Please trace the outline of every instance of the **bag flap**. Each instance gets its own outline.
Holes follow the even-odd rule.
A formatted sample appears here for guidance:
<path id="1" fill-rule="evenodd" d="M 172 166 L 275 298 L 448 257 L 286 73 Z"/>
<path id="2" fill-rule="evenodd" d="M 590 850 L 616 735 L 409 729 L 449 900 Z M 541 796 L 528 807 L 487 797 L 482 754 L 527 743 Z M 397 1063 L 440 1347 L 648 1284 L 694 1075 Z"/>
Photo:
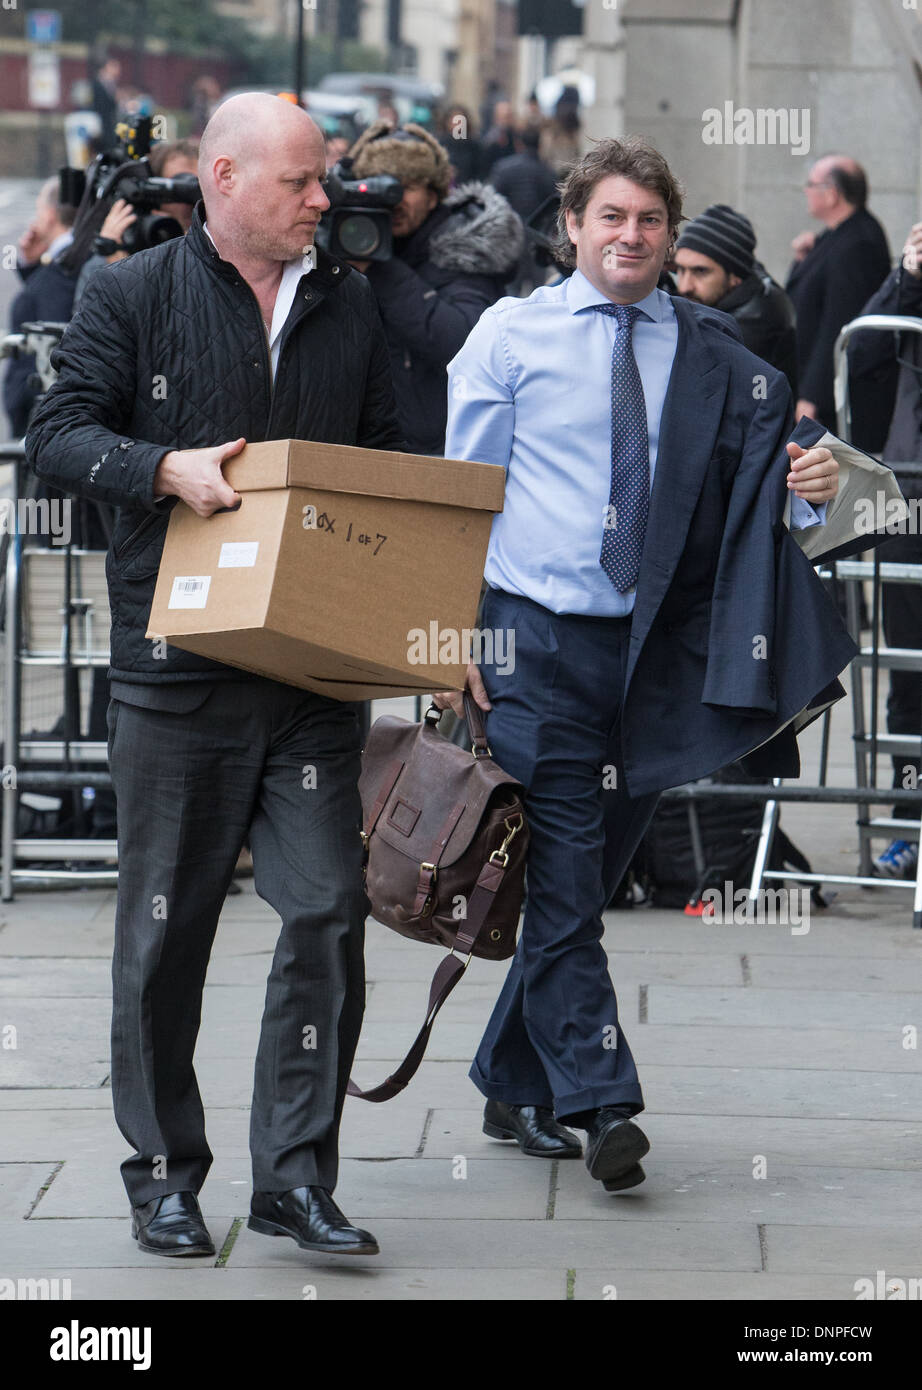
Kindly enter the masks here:
<path id="1" fill-rule="evenodd" d="M 359 785 L 367 834 L 369 819 L 387 785 L 391 786 L 374 824 L 374 835 L 415 862 L 436 862 L 443 866 L 451 865 L 464 853 L 475 835 L 492 795 L 503 786 L 522 797 L 523 787 L 488 758 L 479 758 L 450 742 L 428 723 L 412 724 L 390 715 L 377 720 L 368 736 Z"/>

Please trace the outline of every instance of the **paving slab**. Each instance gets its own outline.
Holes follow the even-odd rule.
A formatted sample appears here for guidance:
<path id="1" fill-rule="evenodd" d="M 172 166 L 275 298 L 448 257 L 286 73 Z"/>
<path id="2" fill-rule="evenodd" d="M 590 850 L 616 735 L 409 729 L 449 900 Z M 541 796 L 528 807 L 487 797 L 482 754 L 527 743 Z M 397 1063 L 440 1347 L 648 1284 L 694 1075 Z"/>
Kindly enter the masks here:
<path id="1" fill-rule="evenodd" d="M 42 1275 L 53 1270 L 67 1275 L 84 1267 L 115 1271 L 124 1268 L 150 1269 L 152 1261 L 159 1258 L 140 1251 L 130 1232 L 130 1213 L 126 1197 L 122 1210 L 112 1219 L 26 1220 L 0 1217 L 0 1249 L 2 1253 L 2 1273 L 14 1275 L 29 1272 Z M 232 1219 L 218 1215 L 206 1197 L 202 1201 L 203 1214 L 218 1253 L 232 1229 Z M 217 1256 L 183 1258 L 183 1267 L 213 1267 Z"/>
<path id="2" fill-rule="evenodd" d="M 793 961 L 783 957 L 748 954 L 747 963 L 752 986 L 759 989 L 851 991 L 856 988 L 897 994 L 910 993 L 918 999 L 922 993 L 922 939 L 919 939 L 915 959 L 901 955 L 898 959 L 870 956 L 860 957 L 811 956 Z M 922 937 L 922 933 L 915 932 L 916 939 Z"/>
<path id="3" fill-rule="evenodd" d="M 572 1283 L 572 1298 L 577 1301 L 615 1300 L 620 1301 L 775 1301 L 854 1300 L 853 1282 L 840 1275 L 816 1275 L 749 1273 L 730 1274 L 708 1271 L 613 1271 L 609 1279 L 603 1271 L 576 1267 Z"/>
<path id="4" fill-rule="evenodd" d="M 355 1268 L 341 1257 L 338 1266 L 308 1263 L 270 1269 L 238 1269 L 209 1267 L 197 1260 L 193 1270 L 178 1262 L 147 1257 L 150 1268 L 47 1270 L 44 1275 L 58 1280 L 57 1290 L 69 1289 L 71 1300 L 118 1301 L 150 1300 L 163 1301 L 453 1301 L 564 1300 L 568 1294 L 566 1269 L 455 1269 L 451 1267 L 427 1269 L 392 1269 L 366 1258 Z M 12 1268 L 4 1277 L 34 1276 L 34 1271 Z"/>
<path id="5" fill-rule="evenodd" d="M 902 920 L 896 892 L 884 896 L 886 890 L 870 891 L 866 905 L 837 901 L 833 910 L 812 912 L 809 932 L 793 937 L 788 926 L 779 925 L 707 924 L 700 918 L 687 917 L 680 911 L 638 909 L 605 913 L 605 950 L 616 956 L 621 951 L 648 950 L 702 955 L 751 952 L 789 956 L 793 961 L 808 955 L 860 957 L 882 953 L 915 959 L 918 953 L 917 934 L 912 931 L 911 920 Z M 909 893 L 903 909 L 910 909 Z"/>
<path id="6" fill-rule="evenodd" d="M 630 1027 L 629 1038 L 632 1054 L 645 1073 L 648 1064 L 724 1065 L 733 1062 L 731 1069 L 750 1066 L 785 1069 L 789 1067 L 839 1071 L 846 1067 L 854 1074 L 869 1071 L 888 1071 L 920 1074 L 922 1050 L 904 1047 L 906 1036 L 902 1029 L 856 1031 L 847 1026 L 847 1016 L 844 1008 L 837 1026 L 816 1029 L 782 1028 L 769 1025 L 734 1026 L 729 1034 L 726 1027 L 710 1024 L 648 1024 Z"/>
<path id="7" fill-rule="evenodd" d="M 646 1103 L 657 1110 L 678 1113 L 744 1114 L 922 1121 L 922 1075 L 864 1072 L 859 1073 L 768 1068 L 727 1069 L 645 1065 L 641 1080 Z"/>
<path id="8" fill-rule="evenodd" d="M 2 991 L 5 1000 L 11 1000 L 19 996 L 48 999 L 76 996 L 98 998 L 108 1002 L 111 997 L 111 966 L 108 959 L 99 957 L 8 957 L 3 958 Z"/>
<path id="9" fill-rule="evenodd" d="M 701 1164 L 751 1164 L 754 1153 L 765 1155 L 770 1172 L 778 1164 L 788 1167 L 834 1165 L 838 1168 L 902 1168 L 922 1175 L 922 1122 L 912 1126 L 900 1121 L 818 1120 L 814 1117 L 802 1118 L 722 1115 L 718 1126 L 710 1116 L 666 1114 L 647 1109 L 638 1122 L 651 1141 L 652 1149 L 645 1166 L 649 1172 L 666 1163 L 696 1161 Z M 501 1158 L 520 1163 L 547 1163 L 521 1154 L 516 1144 L 493 1140 L 482 1134 L 479 1111 L 436 1108 L 432 1113 L 423 1150 L 424 1157 L 448 1157 L 462 1149 L 473 1157 Z"/>
<path id="10" fill-rule="evenodd" d="M 335 1200 L 354 1219 L 370 1220 L 385 1217 L 417 1218 L 437 1215 L 478 1218 L 543 1219 L 547 1210 L 549 1172 L 536 1167 L 525 1174 L 504 1162 L 469 1159 L 461 1153 L 460 1160 L 342 1159 Z M 116 1162 L 100 1162 L 97 1155 L 77 1155 L 69 1159 L 39 1203 L 32 1219 L 115 1217 L 124 1209 L 126 1198 Z M 248 1212 L 252 1185 L 250 1161 L 247 1155 L 217 1154 L 203 1191 L 208 1197 L 212 1209 L 224 1217 Z"/>
<path id="11" fill-rule="evenodd" d="M 786 1026 L 802 1030 L 818 1029 L 839 1024 L 846 1015 L 855 1029 L 898 1032 L 907 1025 L 913 1023 L 916 1012 L 912 1000 L 884 992 L 806 989 L 793 991 L 741 988 L 734 989 L 699 987 L 692 989 L 654 983 L 649 989 L 647 1015 L 650 1022 L 661 1024 L 717 1024 L 724 1027 L 757 1023 L 761 1018 L 773 1026 Z"/>
<path id="12" fill-rule="evenodd" d="M 834 1225 L 796 1226 L 777 1221 L 764 1226 L 765 1269 L 773 1273 L 792 1271 L 797 1273 L 840 1274 L 852 1283 L 860 1278 L 875 1278 L 877 1269 L 883 1269 L 888 1277 L 922 1278 L 922 1244 L 918 1222 L 905 1226 L 868 1226 Z"/>
<path id="13" fill-rule="evenodd" d="M 38 1086 L 49 1083 L 58 1086 L 99 1085 L 109 1073 L 109 1044 L 110 1010 L 103 1000 L 73 996 L 53 1004 L 41 998 L 20 996 L 0 1000 L 0 1030 L 11 1024 L 15 1029 L 16 1048 L 0 1047 L 0 1086 Z"/>
<path id="14" fill-rule="evenodd" d="M 682 1164 L 654 1159 L 644 1160 L 647 1182 L 614 1199 L 603 1209 L 598 1200 L 599 1184 L 592 1180 L 580 1162 L 562 1162 L 558 1169 L 554 1219 L 576 1219 L 593 1216 L 614 1221 L 750 1221 L 810 1225 L 847 1223 L 853 1226 L 905 1225 L 917 1230 L 922 1251 L 922 1221 L 919 1198 L 922 1185 L 919 1172 L 887 1171 L 885 1175 L 873 1170 L 806 1166 L 790 1167 L 771 1160 L 765 1178 L 756 1177 L 754 1159 L 717 1162 L 698 1159 Z"/>
<path id="15" fill-rule="evenodd" d="M 0 1087 L 0 1114 L 10 1111 L 31 1110 L 44 1111 L 53 1113 L 87 1108 L 111 1111 L 112 1105 L 111 1091 L 108 1086 L 95 1084 L 62 1088 L 51 1086 L 21 1087 Z"/>
<path id="16" fill-rule="evenodd" d="M 599 1220 L 551 1221 L 473 1220 L 460 1216 L 453 1220 L 422 1218 L 416 1220 L 376 1218 L 372 1228 L 381 1248 L 380 1260 L 392 1268 L 518 1269 L 523 1268 L 646 1269 L 759 1271 L 762 1263 L 756 1224 L 648 1222 L 625 1222 L 619 1225 Z M 265 1238 L 242 1227 L 228 1259 L 228 1268 L 258 1267 L 272 1269 L 311 1259 L 309 1252 L 299 1251 L 291 1241 Z"/>
<path id="17" fill-rule="evenodd" d="M 25 1218 L 35 1201 L 43 1184 L 48 1182 L 54 1172 L 54 1164 L 46 1161 L 33 1162 L 25 1161 L 0 1163 L 0 1220 L 16 1217 Z"/>

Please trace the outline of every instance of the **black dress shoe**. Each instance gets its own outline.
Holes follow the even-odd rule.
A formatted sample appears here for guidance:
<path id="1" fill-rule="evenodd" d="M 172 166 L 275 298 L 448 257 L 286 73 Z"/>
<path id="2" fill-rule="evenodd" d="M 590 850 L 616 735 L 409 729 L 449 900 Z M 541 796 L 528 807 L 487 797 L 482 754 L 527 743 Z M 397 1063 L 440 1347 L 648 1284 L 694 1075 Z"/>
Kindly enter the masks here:
<path id="1" fill-rule="evenodd" d="M 555 1120 L 551 1109 L 547 1107 L 509 1105 L 495 1100 L 487 1100 L 484 1112 L 483 1132 L 493 1138 L 516 1141 L 524 1154 L 549 1158 L 579 1158 L 583 1152 L 578 1138 Z"/>
<path id="2" fill-rule="evenodd" d="M 292 1237 L 301 1249 L 323 1252 L 358 1255 L 379 1254 L 379 1247 L 372 1233 L 351 1226 L 326 1189 L 316 1186 L 303 1186 L 286 1192 L 253 1192 L 248 1228 L 267 1235 Z"/>
<path id="3" fill-rule="evenodd" d="M 606 1191 L 618 1191 L 638 1185 L 646 1179 L 639 1161 L 650 1149 L 649 1141 L 641 1129 L 616 1108 L 601 1107 L 592 1117 L 587 1127 L 586 1165 L 592 1178 L 602 1181 Z"/>
<path id="4" fill-rule="evenodd" d="M 204 1222 L 196 1195 L 193 1191 L 180 1191 L 156 1198 L 147 1203 L 131 1208 L 131 1235 L 138 1242 L 139 1248 L 147 1252 L 171 1257 L 215 1255 L 215 1248 Z"/>

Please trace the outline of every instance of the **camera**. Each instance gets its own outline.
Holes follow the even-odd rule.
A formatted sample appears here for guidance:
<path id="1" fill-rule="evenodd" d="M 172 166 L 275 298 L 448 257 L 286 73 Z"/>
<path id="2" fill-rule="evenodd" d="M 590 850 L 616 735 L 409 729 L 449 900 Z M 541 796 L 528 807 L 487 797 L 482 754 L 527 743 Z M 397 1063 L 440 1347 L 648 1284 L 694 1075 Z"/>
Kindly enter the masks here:
<path id="1" fill-rule="evenodd" d="M 392 254 L 391 210 L 399 204 L 403 196 L 403 187 L 399 180 L 389 174 L 358 178 L 352 175 L 352 158 L 345 156 L 328 172 L 325 190 L 332 206 L 323 214 L 317 232 L 317 242 L 333 256 L 347 260 L 387 261 Z"/>
<path id="2" fill-rule="evenodd" d="M 183 229 L 175 218 L 156 212 L 162 205 L 178 203 L 193 205 L 202 197 L 197 177 L 189 174 L 168 178 L 154 177 L 147 159 L 151 146 L 151 117 L 145 116 L 121 123 L 117 128 L 119 144 L 97 156 L 87 172 L 71 168 L 62 169 L 60 173 L 60 201 L 76 205 L 88 200 L 92 204 L 120 198 L 128 202 L 136 214 L 136 220 L 123 232 L 122 245 L 129 253 L 151 248 L 183 234 Z"/>

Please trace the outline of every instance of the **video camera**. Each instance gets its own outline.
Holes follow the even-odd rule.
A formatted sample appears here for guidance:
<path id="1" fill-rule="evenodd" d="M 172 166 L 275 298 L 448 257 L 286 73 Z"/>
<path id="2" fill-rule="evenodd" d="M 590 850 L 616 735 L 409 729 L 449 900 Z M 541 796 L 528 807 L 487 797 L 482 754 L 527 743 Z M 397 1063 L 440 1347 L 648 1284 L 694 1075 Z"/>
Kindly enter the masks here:
<path id="1" fill-rule="evenodd" d="M 183 234 L 183 229 L 175 218 L 158 214 L 156 210 L 164 204 L 179 203 L 193 205 L 201 198 L 200 184 L 194 175 L 186 174 L 172 178 L 154 177 L 147 158 L 150 152 L 152 117 L 146 116 L 121 123 L 116 128 L 119 141 L 113 148 L 98 155 L 87 172 L 73 168 L 62 168 L 60 175 L 60 202 L 79 207 L 85 198 L 95 204 L 104 199 L 123 198 L 134 210 L 137 218 L 122 233 L 122 246 L 130 253 L 150 248 Z"/>
<path id="2" fill-rule="evenodd" d="M 391 210 L 399 204 L 403 196 L 403 185 L 392 175 L 379 175 L 356 179 L 352 173 L 352 159 L 344 155 L 328 173 L 324 188 L 332 206 L 323 214 L 317 232 L 317 242 L 333 256 L 347 260 L 387 261 L 392 254 Z"/>

